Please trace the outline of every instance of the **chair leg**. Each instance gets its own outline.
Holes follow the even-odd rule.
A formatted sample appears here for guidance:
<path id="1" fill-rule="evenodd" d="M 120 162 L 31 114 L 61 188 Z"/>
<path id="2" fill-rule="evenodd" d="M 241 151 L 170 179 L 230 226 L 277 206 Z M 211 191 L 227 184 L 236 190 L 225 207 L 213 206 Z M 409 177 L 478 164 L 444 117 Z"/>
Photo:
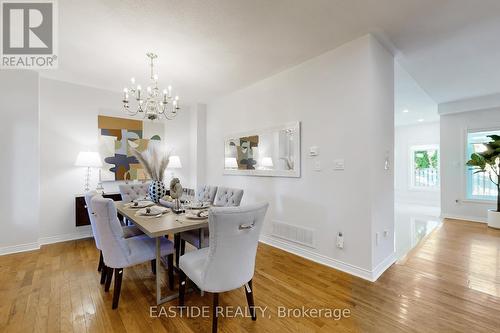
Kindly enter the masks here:
<path id="1" fill-rule="evenodd" d="M 105 292 L 109 292 L 110 287 L 113 274 L 113 268 L 107 267 L 106 277 L 105 288 Z"/>
<path id="2" fill-rule="evenodd" d="M 216 333 L 217 331 L 218 312 L 218 299 L 219 295 L 218 293 L 214 293 L 213 295 L 213 299 L 212 318 L 212 333 Z"/>
<path id="3" fill-rule="evenodd" d="M 248 306 L 251 314 L 252 319 L 254 322 L 257 318 L 256 317 L 256 312 L 254 302 L 253 293 L 252 280 L 250 280 L 244 287 L 245 289 Z"/>
<path id="4" fill-rule="evenodd" d="M 167 271 L 169 283 L 169 288 L 170 290 L 174 290 L 174 264 L 173 262 L 174 256 L 173 254 L 169 254 L 167 257 Z"/>
<path id="5" fill-rule="evenodd" d="M 114 289 L 112 307 L 112 309 L 116 309 L 118 306 L 121 289 L 121 286 L 123 274 L 123 270 L 122 268 L 118 268 L 114 270 L 115 274 Z"/>
<path id="6" fill-rule="evenodd" d="M 107 272 L 108 268 L 107 267 L 103 262 L 103 266 L 101 270 L 101 274 L 100 285 L 105 284 Z"/>
<path id="7" fill-rule="evenodd" d="M 102 251 L 100 251 L 100 256 L 98 266 L 98 272 L 101 272 L 103 267 L 104 262 L 103 259 Z"/>
<path id="8" fill-rule="evenodd" d="M 152 259 L 151 262 L 151 269 L 153 274 L 156 275 L 157 271 L 156 273 L 156 259 Z"/>
<path id="9" fill-rule="evenodd" d="M 187 282 L 187 278 L 185 274 L 182 270 L 179 270 L 179 306 L 184 306 L 185 289 L 186 287 Z"/>
<path id="10" fill-rule="evenodd" d="M 185 240 L 181 239 L 180 248 L 180 254 L 181 256 L 184 255 L 185 252 L 186 242 Z"/>
<path id="11" fill-rule="evenodd" d="M 175 235 L 174 233 L 174 240 L 175 258 L 175 263 L 178 268 L 179 266 L 180 248 L 180 233 L 176 233 Z"/>

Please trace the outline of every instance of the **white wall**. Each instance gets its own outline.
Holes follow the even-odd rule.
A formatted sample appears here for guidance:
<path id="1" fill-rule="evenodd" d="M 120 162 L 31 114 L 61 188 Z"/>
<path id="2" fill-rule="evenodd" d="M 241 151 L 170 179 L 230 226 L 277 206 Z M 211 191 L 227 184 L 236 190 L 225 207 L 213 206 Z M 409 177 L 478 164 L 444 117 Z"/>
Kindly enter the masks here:
<path id="1" fill-rule="evenodd" d="M 0 210 L 2 214 L 1 226 L 3 230 L 0 234 L 0 254 L 37 248 L 38 233 L 39 191 L 39 129 L 38 122 L 39 118 L 38 99 L 38 73 L 30 71 L 3 70 L 0 75 L 0 110 L 2 117 L 0 124 L 0 136 L 2 143 L 2 153 L 0 157 L 0 169 L 2 176 L 2 185 L 0 189 Z"/>
<path id="2" fill-rule="evenodd" d="M 500 128 L 500 107 L 471 112 L 453 113 L 453 109 L 462 110 L 465 104 L 454 102 L 444 104 L 439 106 L 440 112 L 442 108 L 451 114 L 441 114 L 441 172 L 442 176 L 441 185 L 441 207 L 443 217 L 455 218 L 475 221 L 486 222 L 487 218 L 487 210 L 495 207 L 495 202 L 479 202 L 470 200 L 466 200 L 466 174 L 466 136 L 467 130 L 478 129 L 483 129 Z"/>
<path id="3" fill-rule="evenodd" d="M 85 169 L 73 166 L 79 150 L 97 150 L 98 131 L 97 126 L 97 118 L 99 114 L 124 117 L 121 107 L 121 95 L 122 94 L 59 81 L 41 78 L 40 83 L 40 143 L 41 159 L 40 196 L 41 200 L 40 221 L 40 243 L 46 243 L 61 240 L 83 237 L 90 234 L 90 227 L 75 227 L 74 196 L 83 192 L 83 188 Z M 184 184 L 189 186 L 195 183 L 191 172 L 191 141 L 190 132 L 191 112 L 186 107 L 175 120 L 165 122 L 165 138 L 168 148 L 181 157 L 183 168 L 175 171 L 175 175 L 179 177 Z M 104 182 L 106 192 L 118 191 L 117 182 Z M 95 187 L 97 180 L 97 171 L 93 171 L 91 187 Z"/>
<path id="4" fill-rule="evenodd" d="M 437 144 L 439 145 L 440 141 L 440 126 L 439 122 L 402 126 L 395 127 L 395 201 L 398 203 L 419 204 L 440 207 L 440 190 L 420 190 L 411 188 L 410 161 L 410 148 L 413 146 Z"/>
<path id="5" fill-rule="evenodd" d="M 270 205 L 263 233 L 263 240 L 299 254 L 372 280 L 378 274 L 374 268 L 385 269 L 380 264 L 393 257 L 393 172 L 384 170 L 385 156 L 393 157 L 393 133 L 394 129 L 393 110 L 393 58 L 372 36 L 366 36 L 209 104 L 207 114 L 207 152 L 206 175 L 208 183 L 243 188 L 245 192 L 242 205 L 258 201 L 268 201 Z M 271 127 L 295 120 L 302 121 L 302 178 L 282 178 L 227 176 L 222 175 L 224 159 L 223 139 L 226 135 L 255 129 Z M 316 248 L 312 249 L 277 239 L 271 236 L 272 224 L 274 220 L 314 229 L 316 237 Z M 345 236 L 345 248 L 341 251 L 335 247 L 335 237 L 340 230 Z M 344 157 L 346 166 L 345 171 L 333 171 L 333 160 Z M 320 146 L 320 155 L 313 160 L 307 157 L 309 146 Z M 389 236 L 381 239 L 381 245 L 374 246 L 374 233 L 388 230 Z M 314 171 L 313 167 L 315 160 L 321 161 L 322 171 Z"/>

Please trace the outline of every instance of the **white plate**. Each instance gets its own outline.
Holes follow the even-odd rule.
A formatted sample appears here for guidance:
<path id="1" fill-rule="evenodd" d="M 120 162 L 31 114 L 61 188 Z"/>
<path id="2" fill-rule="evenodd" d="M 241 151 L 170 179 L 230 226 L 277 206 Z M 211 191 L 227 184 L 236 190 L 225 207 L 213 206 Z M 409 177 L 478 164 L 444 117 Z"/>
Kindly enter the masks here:
<path id="1" fill-rule="evenodd" d="M 201 220 L 206 219 L 209 217 L 207 216 L 198 216 L 195 214 L 190 213 L 186 213 L 185 217 L 189 219 Z"/>
<path id="2" fill-rule="evenodd" d="M 137 205 L 134 204 L 136 203 L 129 203 L 128 207 L 131 208 L 138 209 L 153 206 L 154 204 L 154 202 L 148 201 L 141 201 L 137 202 Z"/>
<path id="3" fill-rule="evenodd" d="M 158 217 L 165 213 L 169 212 L 169 209 L 162 207 L 154 206 L 148 209 L 151 211 L 148 214 L 147 211 L 148 208 L 143 208 L 139 210 L 138 210 L 136 214 L 140 216 L 158 216 Z"/>

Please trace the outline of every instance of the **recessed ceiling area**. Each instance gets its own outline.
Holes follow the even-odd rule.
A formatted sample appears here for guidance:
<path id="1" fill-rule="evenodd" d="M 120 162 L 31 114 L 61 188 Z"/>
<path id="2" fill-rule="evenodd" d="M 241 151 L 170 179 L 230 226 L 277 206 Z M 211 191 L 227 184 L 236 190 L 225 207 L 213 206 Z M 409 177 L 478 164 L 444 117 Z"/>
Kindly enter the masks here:
<path id="1" fill-rule="evenodd" d="M 184 102 L 206 102 L 274 74 L 370 32 L 378 36 L 395 55 L 399 62 L 436 103 L 500 91 L 500 33 L 500 2 L 496 0 L 471 1 L 467 0 L 349 0 L 277 0 L 269 1 L 221 0 L 193 1 L 156 0 L 150 1 L 116 0 L 92 0 L 84 1 L 59 1 L 59 69 L 42 71 L 42 76 L 120 92 L 132 76 L 145 83 L 148 65 L 145 53 L 150 50 L 159 54 L 157 65 L 161 83 L 172 84 Z"/>

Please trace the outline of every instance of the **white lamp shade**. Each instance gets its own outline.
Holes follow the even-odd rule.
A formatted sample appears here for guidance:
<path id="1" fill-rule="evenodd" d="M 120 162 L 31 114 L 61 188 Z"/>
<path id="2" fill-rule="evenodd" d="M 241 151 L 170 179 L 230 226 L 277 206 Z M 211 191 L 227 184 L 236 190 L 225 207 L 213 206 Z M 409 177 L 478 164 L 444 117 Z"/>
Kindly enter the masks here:
<path id="1" fill-rule="evenodd" d="M 230 158 L 225 158 L 225 168 L 228 169 L 234 169 L 238 167 L 237 161 L 236 158 L 232 157 Z"/>
<path id="2" fill-rule="evenodd" d="M 261 166 L 269 168 L 271 168 L 275 165 L 273 165 L 273 161 L 271 157 L 263 157 L 261 161 Z"/>
<path id="3" fill-rule="evenodd" d="M 171 169 L 178 169 L 182 168 L 182 165 L 179 156 L 175 155 L 171 156 L 169 158 L 168 168 Z"/>
<path id="4" fill-rule="evenodd" d="M 100 154 L 97 152 L 90 152 L 86 151 L 88 152 L 81 152 L 79 153 L 75 162 L 75 166 L 88 167 L 93 167 L 97 168 L 102 167 L 102 162 Z"/>

